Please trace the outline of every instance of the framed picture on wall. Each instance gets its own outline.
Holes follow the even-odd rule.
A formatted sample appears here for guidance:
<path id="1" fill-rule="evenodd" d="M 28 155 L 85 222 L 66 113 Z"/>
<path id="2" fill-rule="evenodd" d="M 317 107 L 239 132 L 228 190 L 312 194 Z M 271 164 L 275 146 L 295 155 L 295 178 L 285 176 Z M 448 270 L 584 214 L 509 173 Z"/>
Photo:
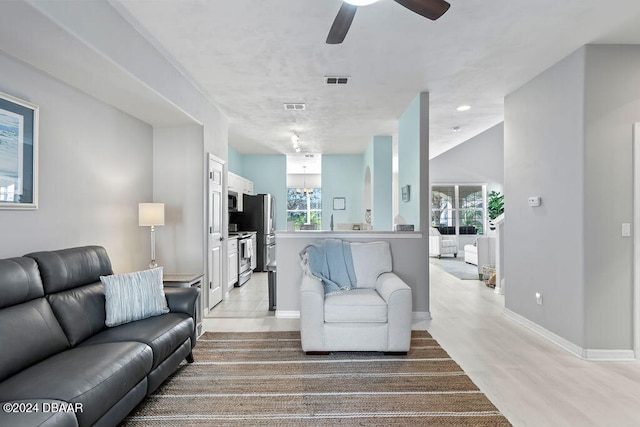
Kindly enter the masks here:
<path id="1" fill-rule="evenodd" d="M 407 202 L 410 200 L 410 185 L 406 185 L 402 187 L 401 190 L 402 201 Z"/>
<path id="2" fill-rule="evenodd" d="M 346 199 L 343 197 L 334 197 L 333 200 L 333 209 L 336 210 L 345 210 L 346 208 Z"/>
<path id="3" fill-rule="evenodd" d="M 38 106 L 0 92 L 0 209 L 37 209 L 37 197 L 38 135 Z"/>

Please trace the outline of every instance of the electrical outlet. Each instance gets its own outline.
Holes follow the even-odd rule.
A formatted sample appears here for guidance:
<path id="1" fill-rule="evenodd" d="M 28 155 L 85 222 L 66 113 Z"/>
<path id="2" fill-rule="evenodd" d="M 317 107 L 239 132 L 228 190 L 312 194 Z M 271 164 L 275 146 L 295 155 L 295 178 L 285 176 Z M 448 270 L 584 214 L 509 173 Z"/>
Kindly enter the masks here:
<path id="1" fill-rule="evenodd" d="M 535 295 L 536 299 L 536 303 L 539 305 L 542 305 L 543 303 L 542 298 L 542 294 L 538 292 Z"/>

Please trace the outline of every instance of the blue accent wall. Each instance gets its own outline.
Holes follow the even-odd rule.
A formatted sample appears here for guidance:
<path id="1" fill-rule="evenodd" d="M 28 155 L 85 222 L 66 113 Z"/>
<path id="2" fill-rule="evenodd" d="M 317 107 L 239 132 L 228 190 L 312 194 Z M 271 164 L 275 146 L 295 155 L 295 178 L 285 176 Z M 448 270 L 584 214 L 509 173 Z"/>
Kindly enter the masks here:
<path id="1" fill-rule="evenodd" d="M 275 195 L 276 204 L 276 230 L 286 230 L 286 155 L 241 155 L 242 171 L 241 176 L 252 181 L 254 185 L 254 194 L 258 194 L 262 193 Z"/>
<path id="2" fill-rule="evenodd" d="M 364 223 L 363 194 L 364 188 L 363 155 L 359 154 L 351 155 L 322 155 L 322 230 L 330 230 L 331 215 L 334 214 L 334 225 L 341 223 Z M 344 197 L 346 201 L 346 210 L 333 210 L 333 197 Z"/>
<path id="3" fill-rule="evenodd" d="M 405 220 L 407 224 L 414 224 L 416 229 L 420 229 L 420 95 L 417 95 L 405 111 L 400 117 L 398 131 L 398 159 L 399 163 L 398 180 L 398 189 L 399 201 L 398 212 Z M 410 201 L 402 201 L 402 187 L 410 185 Z"/>
<path id="4" fill-rule="evenodd" d="M 242 176 L 243 168 L 243 156 L 231 147 L 228 147 L 228 164 L 227 162 L 228 171 L 236 174 Z"/>

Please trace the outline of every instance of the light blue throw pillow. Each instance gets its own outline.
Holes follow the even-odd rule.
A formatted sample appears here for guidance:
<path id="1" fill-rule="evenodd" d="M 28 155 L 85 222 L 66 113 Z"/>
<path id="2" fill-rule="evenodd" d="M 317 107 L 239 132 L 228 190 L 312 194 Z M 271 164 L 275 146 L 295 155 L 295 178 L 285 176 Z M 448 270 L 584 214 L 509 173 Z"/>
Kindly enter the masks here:
<path id="1" fill-rule="evenodd" d="M 160 268 L 118 275 L 100 276 L 100 280 L 104 284 L 105 292 L 106 326 L 111 327 L 150 317 L 159 315 L 169 312 L 166 299 L 164 294 L 162 276 L 164 269 Z"/>

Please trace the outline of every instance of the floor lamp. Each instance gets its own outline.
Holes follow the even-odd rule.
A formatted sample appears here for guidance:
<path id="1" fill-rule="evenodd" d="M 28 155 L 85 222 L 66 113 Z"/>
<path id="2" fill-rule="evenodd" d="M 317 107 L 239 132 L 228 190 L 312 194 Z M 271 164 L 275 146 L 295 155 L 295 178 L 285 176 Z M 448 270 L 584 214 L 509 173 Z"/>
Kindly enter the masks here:
<path id="1" fill-rule="evenodd" d="M 150 226 L 151 230 L 151 261 L 149 265 L 150 268 L 154 268 L 158 267 L 155 256 L 155 226 L 164 226 L 164 203 L 139 203 L 139 226 Z"/>

